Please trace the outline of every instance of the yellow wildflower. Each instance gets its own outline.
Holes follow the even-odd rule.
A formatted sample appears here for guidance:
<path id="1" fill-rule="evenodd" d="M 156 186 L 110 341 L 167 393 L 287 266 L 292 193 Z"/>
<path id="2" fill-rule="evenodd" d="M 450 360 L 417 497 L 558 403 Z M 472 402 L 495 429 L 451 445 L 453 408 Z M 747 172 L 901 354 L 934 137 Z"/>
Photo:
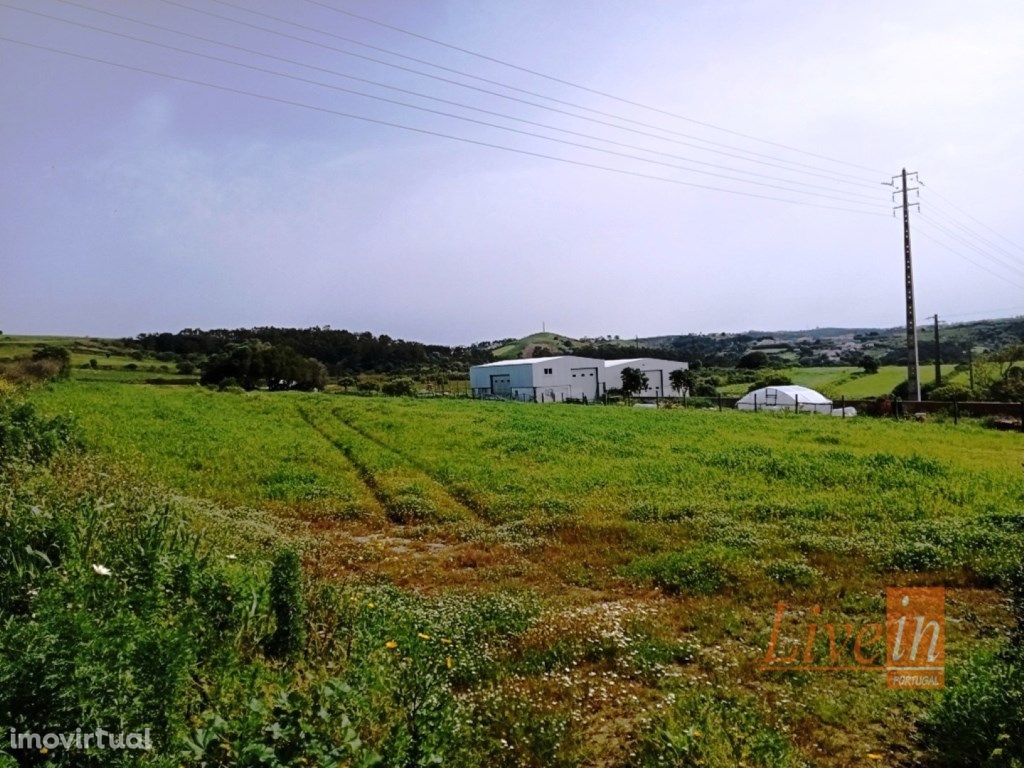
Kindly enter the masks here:
<path id="1" fill-rule="evenodd" d="M 397 648 L 398 644 L 395 640 L 390 640 L 385 643 L 385 647 L 392 650 Z"/>
<path id="2" fill-rule="evenodd" d="M 425 640 L 430 640 L 431 636 L 427 634 L 420 632 L 419 631 L 418 636 L 419 638 Z"/>
<path id="3" fill-rule="evenodd" d="M 450 671 L 453 667 L 453 660 L 452 656 L 447 656 L 446 659 L 446 666 Z"/>

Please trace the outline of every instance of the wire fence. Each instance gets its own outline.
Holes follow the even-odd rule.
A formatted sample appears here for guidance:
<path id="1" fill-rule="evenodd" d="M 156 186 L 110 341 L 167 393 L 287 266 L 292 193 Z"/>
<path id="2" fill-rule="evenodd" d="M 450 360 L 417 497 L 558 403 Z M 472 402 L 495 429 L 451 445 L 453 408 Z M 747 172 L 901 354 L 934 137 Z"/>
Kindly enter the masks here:
<path id="1" fill-rule="evenodd" d="M 861 399 L 843 398 L 827 403 L 802 403 L 796 398 L 791 402 L 781 402 L 777 400 L 755 400 L 740 406 L 742 398 L 721 396 L 695 397 L 688 396 L 654 403 L 661 406 L 719 410 L 734 409 L 763 412 L 790 412 L 826 414 L 838 417 L 866 416 L 879 418 L 920 419 L 938 415 L 951 418 L 957 424 L 960 418 L 986 418 L 1007 429 L 1014 428 L 1024 432 L 1024 401 L 1018 402 L 976 401 L 972 400 L 904 400 L 897 398 L 867 398 Z"/>

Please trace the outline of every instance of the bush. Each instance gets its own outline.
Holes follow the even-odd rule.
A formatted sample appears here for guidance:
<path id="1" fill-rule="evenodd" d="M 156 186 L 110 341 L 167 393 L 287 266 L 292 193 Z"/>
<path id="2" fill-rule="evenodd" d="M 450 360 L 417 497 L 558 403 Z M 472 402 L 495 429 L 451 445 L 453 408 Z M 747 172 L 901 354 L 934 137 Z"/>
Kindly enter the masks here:
<path id="1" fill-rule="evenodd" d="M 931 400 L 940 401 L 967 400 L 971 398 L 971 393 L 969 389 L 966 385 L 959 383 L 952 383 L 930 389 L 927 397 Z"/>
<path id="2" fill-rule="evenodd" d="M 770 362 L 769 356 L 764 351 L 751 351 L 743 355 L 736 363 L 736 368 L 753 370 L 767 367 Z"/>
<path id="3" fill-rule="evenodd" d="M 383 394 L 391 396 L 414 396 L 417 392 L 417 388 L 416 384 L 411 378 L 405 377 L 391 379 L 385 382 L 381 387 Z"/>
<path id="4" fill-rule="evenodd" d="M 885 552 L 882 558 L 883 567 L 889 570 L 912 572 L 918 572 L 938 570 L 951 565 L 951 558 L 945 549 L 929 542 L 923 541 L 907 541 L 898 543 Z"/>
<path id="5" fill-rule="evenodd" d="M 686 551 L 663 553 L 637 558 L 625 568 L 626 575 L 635 580 L 648 581 L 669 593 L 711 594 L 719 591 L 734 581 L 735 577 L 732 565 L 735 559 L 731 551 L 720 547 L 701 547 Z"/>
<path id="6" fill-rule="evenodd" d="M 18 401 L 9 397 L 0 397 L 0 467 L 19 461 L 40 462 L 48 460 L 61 448 L 78 445 L 78 435 L 69 419 L 59 417 L 49 419 L 39 416 L 32 404 Z"/>
<path id="7" fill-rule="evenodd" d="M 805 562 L 799 560 L 795 561 L 776 561 L 768 564 L 765 568 L 766 575 L 773 581 L 780 584 L 804 587 L 811 586 L 820 574 L 816 569 Z"/>
<path id="8" fill-rule="evenodd" d="M 1020 766 L 1024 760 L 1024 736 L 1021 725 L 1024 721 L 1024 665 L 990 652 L 979 652 L 972 655 L 951 669 L 944 692 L 938 702 L 930 708 L 919 724 L 921 744 L 931 753 L 932 764 L 951 768 L 963 766 Z"/>
<path id="9" fill-rule="evenodd" d="M 269 587 L 270 608 L 275 620 L 275 630 L 266 643 L 267 653 L 274 658 L 293 660 L 301 654 L 305 641 L 305 611 L 302 590 L 301 568 L 298 555 L 293 550 L 283 550 L 276 555 L 271 569 Z"/>
<path id="10" fill-rule="evenodd" d="M 1024 763 L 1024 561 L 1019 561 L 1009 574 L 1007 588 L 1015 624 L 1005 645 L 997 651 L 985 650 L 973 653 L 961 664 L 954 666 L 940 699 L 932 705 L 919 722 L 920 743 L 929 751 L 934 766 L 981 766 L 1017 768 Z"/>
<path id="11" fill-rule="evenodd" d="M 725 697 L 718 691 L 713 693 L 693 690 L 683 690 L 669 695 L 670 705 L 641 735 L 634 764 L 640 768 L 653 768 L 657 766 L 706 766 L 710 768 L 732 768 L 736 766 L 749 766 L 759 768 L 794 768 L 804 764 L 785 735 L 765 722 L 751 699 Z"/>
<path id="12" fill-rule="evenodd" d="M 50 345 L 45 345 L 33 351 L 32 360 L 37 362 L 42 361 L 52 361 L 58 364 L 58 377 L 65 378 L 70 374 L 71 366 L 71 357 L 70 353 L 66 348 Z"/>
<path id="13" fill-rule="evenodd" d="M 61 374 L 61 365 L 58 361 L 50 359 L 34 360 L 23 358 L 17 360 L 0 362 L 0 377 L 13 384 L 22 385 L 29 385 L 59 378 Z"/>

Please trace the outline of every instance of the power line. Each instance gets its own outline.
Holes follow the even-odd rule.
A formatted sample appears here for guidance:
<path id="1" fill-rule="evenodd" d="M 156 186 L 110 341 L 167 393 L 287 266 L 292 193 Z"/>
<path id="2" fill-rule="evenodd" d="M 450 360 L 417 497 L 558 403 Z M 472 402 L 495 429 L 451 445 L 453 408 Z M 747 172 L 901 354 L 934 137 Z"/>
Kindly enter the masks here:
<path id="1" fill-rule="evenodd" d="M 974 260 L 936 238 L 921 230 L 919 224 L 914 227 L 915 235 L 919 235 L 936 244 L 977 267 L 996 277 L 1001 281 L 1018 288 L 1024 290 L 1024 285 L 1015 282 L 1001 275 L 990 269 L 985 265 Z"/>
<path id="2" fill-rule="evenodd" d="M 378 64 L 522 104 L 535 107 L 577 119 L 715 154 L 755 164 L 841 183 L 876 189 L 876 183 L 853 182 L 837 176 L 805 170 L 715 149 L 582 115 L 445 78 L 304 38 L 188 6 L 168 0 L 157 0 L 174 6 L 300 42 L 326 50 Z M 218 41 L 149 22 L 96 8 L 71 0 L 53 0 L 57 2 L 195 39 L 281 60 L 355 80 L 445 103 L 460 104 L 450 101 L 324 68 L 307 65 L 238 46 L 229 45 Z M 490 114 L 501 115 L 496 112 L 466 105 L 465 108 Z M 552 126 L 551 129 L 566 133 L 587 136 L 577 132 Z M 648 149 L 642 150 L 675 158 L 679 156 Z M 688 161 L 718 167 L 727 167 L 696 160 Z M 530 124 L 534 122 L 512 117 L 507 118 Z M 759 175 L 753 172 L 736 169 L 740 173 Z M 601 138 L 604 142 L 618 144 L 612 140 Z M 777 178 L 766 174 L 765 178 Z"/>
<path id="3" fill-rule="evenodd" d="M 346 112 L 205 81 L 122 63 L 4 36 L 0 36 L 0 40 L 36 49 L 176 81 L 215 89 L 221 91 L 369 123 L 452 140 L 474 145 L 606 172 L 668 183 L 676 185 L 822 209 L 836 210 L 864 215 L 882 216 L 886 214 L 766 195 L 758 193 L 719 187 L 649 174 L 507 146 L 433 130 Z"/>
<path id="4" fill-rule="evenodd" d="M 808 188 L 812 187 L 836 193 L 841 196 L 827 195 L 775 184 L 770 184 L 675 164 L 555 138 L 475 119 L 322 82 L 174 46 L 122 32 L 112 30 L 0 2 L 1 6 L 47 19 L 177 52 L 330 89 L 408 108 L 584 149 L 719 178 L 805 195 L 812 195 L 857 205 L 872 205 L 852 198 L 869 196 L 818 185 L 804 184 Z M 152 26 L 187 37 L 304 67 L 388 88 L 389 86 L 324 68 L 230 44 L 138 20 L 118 14 L 104 13 L 121 19 Z M 792 184 L 803 182 L 733 168 L 614 141 L 578 132 L 566 131 L 572 134 L 641 151 L 664 155 L 688 162 Z M 404 89 L 393 88 L 413 95 L 495 115 L 507 119 L 559 131 L 563 129 L 494 112 Z"/>
<path id="5" fill-rule="evenodd" d="M 959 221 L 954 218 L 955 214 L 950 214 L 949 210 L 955 210 L 970 218 L 970 216 L 955 206 L 947 202 L 941 202 L 945 199 L 929 187 L 928 190 L 931 194 L 935 195 L 935 199 L 930 202 L 934 203 L 938 202 L 940 208 L 946 209 L 947 222 L 953 225 L 1012 260 L 1024 266 L 1024 262 L 1019 255 L 988 239 L 975 230 Z"/>
<path id="6" fill-rule="evenodd" d="M 942 317 L 949 318 L 953 318 L 983 315 L 995 316 L 996 313 L 1013 312 L 1019 312 L 1024 313 L 1024 306 L 1002 308 L 996 309 L 978 310 L 970 312 L 958 313 L 944 313 Z"/>
<path id="7" fill-rule="evenodd" d="M 854 163 L 807 151 L 784 144 L 737 131 L 651 106 L 554 76 L 485 54 L 452 44 L 362 15 L 336 7 L 319 0 L 304 0 L 307 2 L 325 9 L 411 36 L 434 44 L 558 83 L 633 106 L 733 135 L 831 162 L 875 173 L 883 172 Z"/>
<path id="8" fill-rule="evenodd" d="M 677 136 L 757 157 L 784 163 L 787 170 L 796 170 L 787 166 L 827 172 L 833 180 L 845 183 L 854 183 L 875 188 L 876 180 L 852 176 L 833 169 L 827 169 L 714 141 L 552 97 L 411 56 L 269 14 L 253 10 L 221 0 L 212 0 L 212 2 L 293 27 L 350 43 L 486 83 L 551 101 L 555 103 Z M 198 8 L 173 0 L 157 0 L 162 3 L 203 15 L 283 37 L 414 74 L 502 98 L 561 113 L 577 119 L 592 119 L 577 114 L 433 74 L 402 65 L 331 46 L 274 29 Z M 677 141 L 669 137 L 653 135 L 656 139 L 684 144 L 704 151 L 729 154 L 708 148 Z M 630 127 L 599 121 L 616 129 L 634 131 Z M 750 158 L 739 158 L 755 162 Z"/>
<path id="9" fill-rule="evenodd" d="M 932 188 L 928 187 L 929 191 L 952 208 L 984 228 L 1010 245 L 1024 252 L 1024 247 L 1007 238 L 983 222 L 979 220 L 969 213 L 956 205 Z"/>
<path id="10" fill-rule="evenodd" d="M 921 218 L 942 231 L 949 237 L 964 245 L 984 257 L 999 264 L 1005 269 L 1020 273 L 1024 278 L 1024 269 L 1006 261 L 988 252 L 942 224 L 926 214 L 918 213 Z"/>

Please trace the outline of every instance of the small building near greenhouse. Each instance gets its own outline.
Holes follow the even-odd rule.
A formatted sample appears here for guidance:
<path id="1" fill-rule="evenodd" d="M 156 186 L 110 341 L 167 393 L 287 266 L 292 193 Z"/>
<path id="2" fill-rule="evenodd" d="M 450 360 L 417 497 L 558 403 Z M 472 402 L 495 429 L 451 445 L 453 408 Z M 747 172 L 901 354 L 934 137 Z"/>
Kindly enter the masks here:
<path id="1" fill-rule="evenodd" d="M 470 367 L 470 387 L 474 396 L 542 402 L 563 402 L 567 400 L 580 400 L 595 401 L 607 392 L 621 387 L 621 372 L 626 367 L 638 368 L 648 374 L 649 388 L 639 394 L 640 398 L 673 396 L 668 377 L 671 371 L 688 368 L 687 363 L 641 358 L 609 361 L 575 356 L 552 356 L 502 361 Z"/>
<path id="2" fill-rule="evenodd" d="M 759 388 L 743 396 L 736 404 L 736 408 L 742 410 L 797 411 L 804 412 L 831 413 L 833 409 L 832 401 L 820 393 L 812 389 L 797 385 L 779 385 Z"/>
<path id="3" fill-rule="evenodd" d="M 673 391 L 669 375 L 676 370 L 688 370 L 688 363 L 651 358 L 604 360 L 604 381 L 608 389 L 620 389 L 622 384 L 622 371 L 626 368 L 638 369 L 648 377 L 648 388 L 634 395 L 643 398 L 680 397 L 685 393 Z"/>

